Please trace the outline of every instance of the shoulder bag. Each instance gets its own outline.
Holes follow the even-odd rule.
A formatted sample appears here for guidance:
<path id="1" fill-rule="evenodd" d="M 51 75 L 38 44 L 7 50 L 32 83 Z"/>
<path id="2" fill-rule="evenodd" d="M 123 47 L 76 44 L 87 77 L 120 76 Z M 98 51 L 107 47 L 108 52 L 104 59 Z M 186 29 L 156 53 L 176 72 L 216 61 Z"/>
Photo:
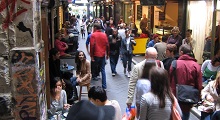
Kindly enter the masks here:
<path id="1" fill-rule="evenodd" d="M 176 97 L 178 101 L 178 102 L 188 104 L 194 104 L 198 103 L 199 99 L 199 90 L 197 89 L 193 86 L 188 85 L 184 85 L 178 84 L 177 76 L 176 72 L 177 62 L 175 59 L 171 64 L 171 65 L 173 68 L 173 73 L 176 86 Z"/>

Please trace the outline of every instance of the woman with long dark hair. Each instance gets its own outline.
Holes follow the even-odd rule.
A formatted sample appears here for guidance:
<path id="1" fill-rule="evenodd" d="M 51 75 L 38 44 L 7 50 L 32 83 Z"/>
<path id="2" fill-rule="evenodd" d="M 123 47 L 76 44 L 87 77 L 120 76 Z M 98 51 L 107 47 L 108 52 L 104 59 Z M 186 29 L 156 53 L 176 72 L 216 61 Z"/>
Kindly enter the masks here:
<path id="1" fill-rule="evenodd" d="M 79 85 L 85 85 L 90 83 L 91 79 L 91 74 L 90 61 L 86 59 L 86 56 L 84 52 L 82 51 L 77 51 L 75 58 L 76 68 L 76 75 L 77 79 L 76 80 Z"/>
<path id="2" fill-rule="evenodd" d="M 147 60 L 145 63 L 143 70 L 143 72 L 140 80 L 139 78 L 136 85 L 136 104 L 137 112 L 136 117 L 138 118 L 140 111 L 140 106 L 141 96 L 146 93 L 150 91 L 151 89 L 151 84 L 149 80 L 149 77 L 150 73 L 149 75 L 150 69 L 154 66 L 156 66 L 155 60 Z"/>
<path id="3" fill-rule="evenodd" d="M 67 98 L 66 91 L 62 89 L 63 85 L 61 79 L 59 77 L 55 77 L 50 83 L 50 92 L 51 94 L 50 109 L 48 110 L 49 114 L 49 118 L 52 119 L 53 119 L 52 115 L 61 115 L 65 112 L 71 107 L 69 106 L 71 105 L 67 104 Z"/>
<path id="4" fill-rule="evenodd" d="M 162 120 L 160 119 L 166 120 L 170 120 L 171 114 L 172 104 L 174 104 L 175 99 L 176 99 L 174 95 L 173 95 L 169 84 L 168 75 L 167 71 L 161 68 L 156 67 L 152 67 L 150 71 L 151 90 L 151 91 L 143 95 L 142 95 L 140 107 L 140 120 Z M 181 116 L 181 110 L 178 103 L 176 102 L 175 101 L 176 107 L 177 109 Z"/>

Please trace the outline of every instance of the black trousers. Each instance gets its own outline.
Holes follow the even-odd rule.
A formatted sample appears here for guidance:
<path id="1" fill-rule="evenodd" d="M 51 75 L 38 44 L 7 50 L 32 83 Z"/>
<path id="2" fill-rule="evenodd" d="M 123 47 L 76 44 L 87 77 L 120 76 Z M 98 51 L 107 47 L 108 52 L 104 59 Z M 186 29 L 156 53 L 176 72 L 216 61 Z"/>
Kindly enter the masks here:
<path id="1" fill-rule="evenodd" d="M 99 76 L 100 70 L 100 65 L 94 61 L 95 62 L 91 61 L 91 68 L 92 78 L 94 78 L 98 76 Z"/>

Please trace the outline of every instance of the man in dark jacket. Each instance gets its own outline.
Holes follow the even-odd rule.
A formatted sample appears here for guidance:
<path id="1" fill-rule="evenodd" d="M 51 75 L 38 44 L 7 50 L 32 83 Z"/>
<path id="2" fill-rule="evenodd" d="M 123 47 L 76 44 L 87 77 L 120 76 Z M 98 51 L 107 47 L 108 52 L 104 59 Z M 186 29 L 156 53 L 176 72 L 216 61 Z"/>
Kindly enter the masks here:
<path id="1" fill-rule="evenodd" d="M 180 56 L 176 62 L 176 77 L 179 84 L 184 85 L 189 85 L 193 86 L 199 90 L 200 92 L 202 88 L 202 77 L 201 68 L 196 59 L 190 56 L 192 52 L 189 45 L 181 45 L 179 50 L 179 54 Z M 183 120 L 187 120 L 189 119 L 190 111 L 191 107 L 192 109 L 192 105 L 190 104 L 179 103 L 180 106 L 183 114 L 182 118 Z M 173 73 L 174 70 L 171 64 L 169 75 L 170 73 L 170 81 L 172 90 L 174 95 L 176 95 L 176 85 Z M 201 95 L 197 96 L 200 97 L 200 96 Z"/>
<path id="2" fill-rule="evenodd" d="M 121 38 L 118 34 L 117 29 L 114 29 L 113 31 L 113 35 L 109 35 L 108 40 L 109 40 L 110 48 L 110 67 L 111 65 L 112 76 L 114 76 L 118 73 L 116 71 L 116 66 L 118 62 L 120 50 L 119 51 L 121 44 Z"/>
<path id="3" fill-rule="evenodd" d="M 108 21 L 106 21 L 106 24 L 107 26 L 105 30 L 106 35 L 108 36 L 113 34 L 113 30 L 110 26 L 110 22 Z"/>
<path id="4" fill-rule="evenodd" d="M 54 77 L 61 77 L 60 64 L 60 53 L 56 48 L 52 48 L 49 52 L 49 72 L 50 78 L 52 81 Z"/>

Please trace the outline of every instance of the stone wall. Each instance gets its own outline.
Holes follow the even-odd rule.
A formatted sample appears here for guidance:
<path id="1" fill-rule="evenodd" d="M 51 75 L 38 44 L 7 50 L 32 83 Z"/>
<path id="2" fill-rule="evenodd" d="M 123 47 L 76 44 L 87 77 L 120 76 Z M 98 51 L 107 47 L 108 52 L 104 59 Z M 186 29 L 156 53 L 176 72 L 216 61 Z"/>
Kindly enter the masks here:
<path id="1" fill-rule="evenodd" d="M 34 120 L 39 119 L 46 120 L 46 96 L 45 91 L 44 58 L 43 43 L 41 39 L 41 10 L 40 1 L 36 0 L 1 0 L 0 3 L 0 100 L 6 100 L 5 104 L 0 105 L 0 107 L 7 105 L 7 109 L 4 111 L 0 111 L 0 119 L 15 119 L 17 120 L 30 119 Z"/>

